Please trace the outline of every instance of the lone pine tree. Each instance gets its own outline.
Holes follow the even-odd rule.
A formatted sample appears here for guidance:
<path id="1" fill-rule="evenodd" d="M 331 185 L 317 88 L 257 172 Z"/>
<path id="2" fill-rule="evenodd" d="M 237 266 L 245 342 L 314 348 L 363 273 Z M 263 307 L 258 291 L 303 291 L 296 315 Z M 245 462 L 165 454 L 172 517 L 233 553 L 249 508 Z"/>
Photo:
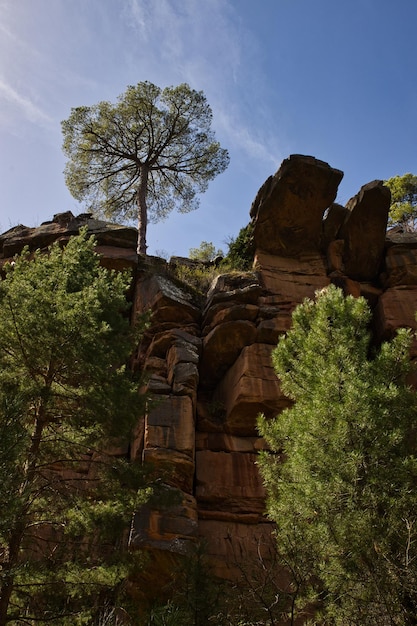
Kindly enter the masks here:
<path id="1" fill-rule="evenodd" d="M 217 142 L 211 129 L 212 112 L 202 91 L 194 91 L 186 84 L 162 89 L 146 81 L 130 87 L 118 99 L 118 103 L 102 102 L 95 105 L 73 108 L 70 117 L 62 123 L 64 141 L 63 148 L 68 160 L 65 172 L 67 186 L 75 199 L 88 201 L 91 210 L 102 212 L 108 217 L 128 219 L 136 218 L 138 225 L 138 254 L 146 254 L 146 236 L 148 220 L 159 221 L 175 208 L 182 212 L 188 212 L 198 207 L 197 194 L 205 191 L 210 181 L 227 168 L 229 161 L 228 152 Z"/>

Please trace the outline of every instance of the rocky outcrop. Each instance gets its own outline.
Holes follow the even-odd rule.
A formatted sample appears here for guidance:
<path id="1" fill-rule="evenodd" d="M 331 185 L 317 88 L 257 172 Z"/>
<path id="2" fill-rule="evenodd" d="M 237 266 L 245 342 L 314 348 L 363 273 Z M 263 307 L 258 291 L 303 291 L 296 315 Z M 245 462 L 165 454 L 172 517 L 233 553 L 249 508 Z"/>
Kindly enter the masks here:
<path id="1" fill-rule="evenodd" d="M 195 509 L 189 509 L 190 520 L 198 519 L 198 527 L 193 526 L 188 539 L 204 538 L 216 572 L 226 579 L 237 579 L 243 562 L 257 565 L 259 544 L 271 536 L 271 526 L 264 514 L 264 493 L 255 460 L 264 443 L 257 435 L 256 423 L 259 412 L 273 417 L 290 404 L 282 392 L 271 363 L 271 353 L 280 336 L 290 329 L 293 309 L 306 298 L 313 298 L 316 291 L 333 282 L 356 296 L 365 295 L 375 310 L 374 325 L 377 336 L 388 339 L 399 325 L 415 327 L 414 314 L 417 307 L 417 239 L 404 241 L 400 233 L 386 237 L 386 232 L 390 194 L 380 181 L 369 182 L 344 208 L 334 203 L 342 173 L 311 157 L 292 156 L 284 162 L 277 174 L 269 178 L 258 193 L 251 210 L 254 228 L 255 253 L 253 271 L 241 274 L 221 274 L 213 283 L 200 307 L 199 319 L 196 304 L 170 287 L 171 304 L 166 304 L 167 278 L 145 275 L 147 300 L 140 300 L 154 310 L 152 340 L 146 351 L 145 363 L 156 363 L 159 370 L 153 390 L 171 398 L 185 393 L 192 405 L 189 417 L 178 420 L 172 416 L 167 433 L 155 440 L 160 454 L 166 455 L 165 447 L 177 448 L 171 456 L 172 483 L 194 498 Z M 183 472 L 183 435 L 178 428 L 187 429 L 194 418 L 195 448 L 189 479 L 193 473 L 193 483 L 187 486 Z M 177 363 L 188 363 L 187 384 L 175 386 Z M 177 347 L 178 320 L 192 345 Z M 160 331 L 161 322 L 172 325 L 171 329 Z M 149 454 L 145 438 L 143 459 Z M 161 314 L 171 308 L 169 319 Z M 170 374 L 162 373 L 161 363 Z M 139 293 L 143 284 L 141 278 L 138 283 Z M 159 295 L 153 290 L 158 284 Z"/>
<path id="2" fill-rule="evenodd" d="M 285 256 L 296 256 L 301 253 L 317 252 L 320 248 L 323 215 L 336 198 L 338 186 L 344 173 L 331 167 L 326 163 L 309 156 L 293 155 L 284 161 L 275 175 L 268 178 L 259 191 L 251 208 L 250 214 L 255 224 L 254 236 L 256 248 L 270 254 Z"/>
<path id="3" fill-rule="evenodd" d="M 162 510 L 146 506 L 135 514 L 131 532 L 131 547 L 151 549 L 155 568 L 171 567 L 177 555 L 183 555 L 196 540 L 203 539 L 217 575 L 236 581 L 243 563 L 259 563 L 260 546 L 271 545 L 272 527 L 264 513 L 264 492 L 256 464 L 257 453 L 266 446 L 255 430 L 258 413 L 273 417 L 289 405 L 271 364 L 271 353 L 280 336 L 290 328 L 293 309 L 306 298 L 313 298 L 316 291 L 333 282 L 354 296 L 364 295 L 373 307 L 375 339 L 389 339 L 400 326 L 416 328 L 417 290 L 417 237 L 396 229 L 386 232 L 390 193 L 379 180 L 368 184 L 344 207 L 334 203 L 342 172 L 315 158 L 293 155 L 263 184 L 252 206 L 255 252 L 252 272 L 219 274 L 202 300 L 170 274 L 168 265 L 160 259 L 148 257 L 137 264 L 135 231 L 93 220 L 92 216 L 64 214 L 34 230 L 20 226 L 0 236 L 0 257 L 9 258 L 28 243 L 30 249 L 46 247 L 54 239 L 64 240 L 85 224 L 96 237 L 103 263 L 111 267 L 135 267 L 132 320 L 138 312 L 151 311 L 150 325 L 133 359 L 134 366 L 147 372 L 146 388 L 153 398 L 136 427 L 129 450 L 132 461 L 147 464 L 166 486 L 180 494 L 172 506 Z M 417 345 L 412 356 L 417 357 Z"/>
<path id="4" fill-rule="evenodd" d="M 97 241 L 97 252 L 102 256 L 104 264 L 110 268 L 119 270 L 136 267 L 138 257 L 134 251 L 137 239 L 137 233 L 136 229 L 96 219 L 89 213 L 80 214 L 76 217 L 70 211 L 56 214 L 51 221 L 45 222 L 38 227 L 31 228 L 23 225 L 15 226 L 0 236 L 0 268 L 4 261 L 11 258 L 26 246 L 32 251 L 37 249 L 44 250 L 55 241 L 60 241 L 63 245 L 70 236 L 77 235 L 81 227 L 87 227 L 89 234 L 94 235 Z"/>
<path id="5" fill-rule="evenodd" d="M 347 203 L 348 212 L 338 235 L 338 239 L 343 240 L 343 263 L 345 273 L 352 278 L 361 281 L 371 281 L 376 277 L 381 266 L 383 256 L 390 201 L 391 197 L 390 190 L 384 186 L 382 181 L 374 181 L 362 187 L 359 193 Z"/>

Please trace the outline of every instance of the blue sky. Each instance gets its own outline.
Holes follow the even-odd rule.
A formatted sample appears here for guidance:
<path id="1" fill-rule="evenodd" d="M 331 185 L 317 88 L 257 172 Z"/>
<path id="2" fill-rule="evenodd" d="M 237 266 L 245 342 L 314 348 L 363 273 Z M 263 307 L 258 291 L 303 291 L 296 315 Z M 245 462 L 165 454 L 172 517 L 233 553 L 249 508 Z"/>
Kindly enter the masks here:
<path id="1" fill-rule="evenodd" d="M 148 80 L 162 87 L 187 82 L 195 89 L 203 90 L 214 112 L 213 126 L 220 143 L 230 151 L 231 166 L 211 183 L 207 192 L 200 197 L 200 208 L 191 214 L 171 214 L 169 218 L 148 228 L 148 254 L 185 255 L 204 240 L 226 250 L 226 241 L 248 223 L 251 203 L 264 180 L 276 171 L 283 159 L 294 153 L 312 155 L 345 172 L 337 200 L 343 204 L 367 182 L 409 172 L 417 173 L 417 54 L 414 35 L 417 19 L 417 0 L 239 0 L 0 0 L 0 232 L 20 223 L 33 227 L 62 211 L 83 212 L 83 208 L 67 191 L 63 177 L 64 160 L 60 122 L 69 116 L 71 107 L 94 104 L 101 100 L 115 101 L 128 85 Z"/>

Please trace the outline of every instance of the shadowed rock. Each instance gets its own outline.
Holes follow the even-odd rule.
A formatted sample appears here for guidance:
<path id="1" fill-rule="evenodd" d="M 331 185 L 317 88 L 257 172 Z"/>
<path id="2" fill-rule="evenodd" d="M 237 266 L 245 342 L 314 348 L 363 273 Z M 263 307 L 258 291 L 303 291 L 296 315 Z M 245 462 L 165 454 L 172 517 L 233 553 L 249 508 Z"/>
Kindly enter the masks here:
<path id="1" fill-rule="evenodd" d="M 344 268 L 344 273 L 355 280 L 373 280 L 377 275 L 380 268 L 384 249 L 388 216 L 391 199 L 391 194 L 389 189 L 383 185 L 383 181 L 372 181 L 362 187 L 358 194 L 351 199 L 346 206 L 349 212 L 341 229 L 339 238 L 344 240 L 344 250 L 343 254 Z"/>
<path id="2" fill-rule="evenodd" d="M 256 248 L 272 254 L 286 256 L 296 256 L 301 252 L 318 251 L 320 247 L 323 214 L 336 198 L 338 186 L 344 173 L 331 167 L 326 163 L 309 156 L 293 155 L 284 161 L 275 175 L 268 178 L 259 191 L 251 208 L 251 216 L 254 221 L 254 239 Z"/>

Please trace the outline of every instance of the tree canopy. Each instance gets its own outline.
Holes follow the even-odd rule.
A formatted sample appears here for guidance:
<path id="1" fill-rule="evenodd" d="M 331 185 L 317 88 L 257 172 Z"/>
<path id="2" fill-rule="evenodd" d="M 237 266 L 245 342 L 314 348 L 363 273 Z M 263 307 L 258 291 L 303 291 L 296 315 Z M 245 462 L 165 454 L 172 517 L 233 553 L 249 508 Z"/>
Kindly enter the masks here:
<path id="1" fill-rule="evenodd" d="M 6 269 L 6 277 L 0 281 L 0 499 L 2 506 L 0 525 L 0 625 L 53 619 L 60 624 L 87 623 L 79 617 L 83 609 L 91 618 L 108 590 L 113 592 L 126 574 L 123 538 L 133 511 L 146 498 L 142 470 L 121 456 L 112 456 L 111 450 L 121 446 L 143 410 L 144 398 L 138 394 L 139 381 L 134 381 L 125 365 L 134 345 L 127 310 L 126 291 L 130 281 L 129 276 L 102 268 L 94 251 L 95 242 L 84 233 L 71 239 L 63 250 L 56 242 L 47 254 L 23 252 Z"/>
<path id="2" fill-rule="evenodd" d="M 384 184 L 391 190 L 391 204 L 389 216 L 389 221 L 391 225 L 402 225 L 407 231 L 417 231 L 417 175 L 408 173 L 401 176 L 396 176 L 386 180 Z"/>
<path id="3" fill-rule="evenodd" d="M 101 212 L 108 217 L 128 220 L 136 218 L 138 223 L 138 254 L 146 254 L 146 233 L 148 220 L 155 221 L 162 219 L 176 207 L 181 213 L 193 210 L 198 206 L 197 194 L 206 191 L 209 181 L 225 170 L 229 162 L 228 152 L 216 141 L 211 127 L 212 112 L 202 91 L 195 91 L 186 84 L 162 89 L 146 81 L 128 87 L 115 104 L 104 101 L 95 105 L 73 108 L 68 119 L 62 122 L 63 148 L 68 160 L 65 171 L 66 184 L 75 199 L 86 201 L 90 209 Z"/>
<path id="4" fill-rule="evenodd" d="M 315 302 L 307 300 L 294 311 L 292 329 L 280 340 L 273 354 L 273 362 L 283 390 L 295 403 L 271 421 L 260 417 L 259 426 L 272 451 L 261 456 L 260 466 L 267 490 L 269 516 L 276 522 L 277 549 L 291 576 L 290 587 L 294 603 L 289 607 L 292 621 L 313 611 L 317 623 L 339 625 L 398 625 L 415 624 L 417 617 L 417 577 L 415 484 L 417 479 L 415 428 L 417 415 L 416 394 L 407 384 L 410 362 L 409 353 L 411 333 L 403 328 L 390 343 L 384 343 L 373 355 L 368 327 L 371 312 L 364 298 L 344 297 L 341 291 L 332 286 L 318 294 Z"/>
<path id="5" fill-rule="evenodd" d="M 220 249 L 216 249 L 213 243 L 211 242 L 202 241 L 198 248 L 191 248 L 189 251 L 189 258 L 193 260 L 199 260 L 204 262 L 208 262 L 212 261 L 217 257 L 224 257 L 224 252 Z"/>

